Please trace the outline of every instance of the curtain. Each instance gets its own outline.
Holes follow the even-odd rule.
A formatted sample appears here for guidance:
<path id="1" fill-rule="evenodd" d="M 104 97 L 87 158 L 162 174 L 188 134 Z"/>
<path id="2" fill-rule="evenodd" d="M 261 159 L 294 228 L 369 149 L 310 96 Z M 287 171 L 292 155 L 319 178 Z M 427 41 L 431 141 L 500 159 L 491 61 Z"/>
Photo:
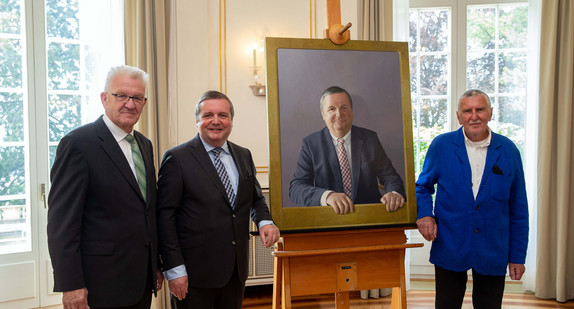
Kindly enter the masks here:
<path id="1" fill-rule="evenodd" d="M 147 92 L 148 102 L 144 109 L 136 128 L 152 141 L 154 148 L 154 158 L 156 162 L 156 172 L 159 167 L 159 163 L 164 152 L 177 144 L 176 131 L 177 126 L 175 114 L 177 108 L 175 102 L 171 102 L 170 90 L 174 88 L 169 87 L 169 76 L 175 73 L 173 61 L 176 57 L 170 57 L 170 52 L 174 53 L 176 48 L 170 48 L 176 43 L 172 40 L 175 4 L 172 0 L 161 1 L 147 0 L 125 0 L 125 38 L 126 64 L 137 67 L 147 72 L 151 78 Z"/>
<path id="2" fill-rule="evenodd" d="M 359 25 L 358 34 L 360 40 L 384 40 L 391 41 L 393 38 L 393 0 L 360 0 L 359 5 Z"/>
<path id="3" fill-rule="evenodd" d="M 538 173 L 538 200 L 539 204 L 538 215 L 538 248 L 535 296 L 542 298 L 554 298 L 558 301 L 563 302 L 574 298 L 574 237 L 574 230 L 570 225 L 574 220 L 574 145 L 573 141 L 574 131 L 573 95 L 574 81 L 574 0 L 545 0 L 542 9 L 541 47 L 540 54 L 539 160 Z"/>
<path id="4" fill-rule="evenodd" d="M 174 23 L 175 2 L 171 0 L 160 1 L 150 0 L 125 0 L 125 40 L 126 64 L 137 67 L 147 72 L 150 77 L 147 92 L 148 101 L 137 125 L 137 129 L 152 141 L 154 148 L 154 154 L 156 173 L 159 168 L 161 157 L 165 151 L 177 143 L 176 132 L 177 124 L 175 115 L 177 108 L 170 94 L 170 80 L 175 80 L 169 77 L 175 74 L 174 57 L 169 53 L 175 53 L 173 35 Z M 164 286 L 152 303 L 152 309 L 169 308 L 169 291 L 165 280 Z"/>

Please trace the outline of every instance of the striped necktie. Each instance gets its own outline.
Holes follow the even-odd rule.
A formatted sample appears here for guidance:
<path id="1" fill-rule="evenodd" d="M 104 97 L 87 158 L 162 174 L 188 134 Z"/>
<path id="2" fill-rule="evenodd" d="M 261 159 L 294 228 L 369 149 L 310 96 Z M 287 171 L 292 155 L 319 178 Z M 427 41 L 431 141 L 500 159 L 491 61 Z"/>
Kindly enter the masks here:
<path id="1" fill-rule="evenodd" d="M 137 181 L 140 189 L 142 193 L 144 200 L 146 200 L 146 190 L 147 186 L 146 181 L 146 176 L 145 165 L 138 145 L 133 135 L 129 134 L 125 136 L 125 140 L 129 142 L 131 146 L 133 162 L 135 167 L 137 177 Z"/>
<path id="2" fill-rule="evenodd" d="M 233 209 L 234 205 L 236 196 L 230 180 L 226 170 L 220 158 L 220 155 L 222 151 L 222 148 L 218 147 L 211 150 L 214 155 L 214 163 L 215 167 L 224 186 L 230 202 Z"/>
<path id="3" fill-rule="evenodd" d="M 344 138 L 337 138 L 338 146 L 338 158 L 339 160 L 344 190 L 347 196 L 352 199 L 352 192 L 351 177 L 350 168 L 347 155 L 345 150 L 344 143 Z"/>

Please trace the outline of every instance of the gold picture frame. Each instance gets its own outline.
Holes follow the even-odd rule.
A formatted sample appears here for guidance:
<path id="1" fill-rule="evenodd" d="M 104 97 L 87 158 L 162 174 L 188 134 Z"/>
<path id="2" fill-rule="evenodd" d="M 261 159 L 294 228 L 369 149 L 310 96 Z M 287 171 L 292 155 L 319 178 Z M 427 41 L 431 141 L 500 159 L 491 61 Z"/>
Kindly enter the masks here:
<path id="1" fill-rule="evenodd" d="M 296 232 L 406 226 L 414 227 L 416 216 L 415 172 L 414 168 L 408 46 L 407 42 L 350 41 L 338 46 L 325 39 L 269 38 L 265 39 L 267 78 L 267 108 L 268 114 L 270 207 L 273 220 L 282 232 Z M 322 91 L 333 84 L 346 89 L 353 99 L 354 124 L 360 121 L 384 128 L 375 129 L 388 155 L 404 182 L 406 197 L 406 205 L 395 212 L 387 212 L 383 204 L 365 204 L 355 205 L 355 212 L 340 216 L 329 206 L 313 206 L 301 207 L 293 204 L 288 195 L 289 181 L 300 150 L 302 138 L 325 125 L 320 114 L 319 101 Z"/>

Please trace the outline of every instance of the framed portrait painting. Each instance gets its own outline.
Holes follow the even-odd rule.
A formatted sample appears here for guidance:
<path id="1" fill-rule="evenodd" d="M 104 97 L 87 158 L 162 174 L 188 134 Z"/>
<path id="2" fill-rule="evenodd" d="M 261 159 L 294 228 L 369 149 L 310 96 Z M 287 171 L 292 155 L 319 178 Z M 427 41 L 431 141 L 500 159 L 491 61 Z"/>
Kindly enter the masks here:
<path id="1" fill-rule="evenodd" d="M 271 213 L 275 222 L 282 232 L 295 232 L 383 227 L 412 226 L 416 220 L 416 200 L 415 189 L 408 47 L 407 42 L 349 41 L 341 45 L 336 45 L 325 39 L 266 38 L 267 100 L 269 139 L 269 181 Z M 324 143 L 319 147 L 317 137 L 321 134 L 328 136 L 328 120 L 322 115 L 321 98 L 326 89 L 343 89 L 348 95 L 352 108 L 351 147 L 361 147 L 350 152 L 352 175 L 358 202 L 353 212 L 342 215 L 337 214 L 331 206 L 321 206 L 319 199 L 304 195 L 312 191 L 298 190 L 301 175 L 306 175 L 306 186 L 324 186 L 321 178 L 342 177 L 337 163 L 326 164 L 328 153 L 335 153 L 336 144 Z M 377 197 L 359 199 L 359 195 L 367 196 L 366 191 L 375 191 L 374 195 L 383 196 L 390 185 L 383 185 L 375 180 L 367 184 L 359 175 L 374 174 L 379 165 L 382 156 L 386 165 L 390 165 L 402 183 L 405 206 L 390 213 Z M 364 144 L 357 141 L 364 131 L 371 138 Z M 372 149 L 376 156 L 363 155 L 358 152 Z M 338 188 L 320 188 L 337 192 Z"/>

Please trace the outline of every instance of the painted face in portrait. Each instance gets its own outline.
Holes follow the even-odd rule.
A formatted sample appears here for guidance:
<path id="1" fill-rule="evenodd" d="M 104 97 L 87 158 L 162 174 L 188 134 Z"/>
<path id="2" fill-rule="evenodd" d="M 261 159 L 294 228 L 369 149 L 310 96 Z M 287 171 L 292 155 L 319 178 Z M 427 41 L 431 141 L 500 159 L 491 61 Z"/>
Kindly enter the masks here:
<path id="1" fill-rule="evenodd" d="M 230 105 L 228 101 L 224 99 L 209 99 L 204 101 L 200 104 L 200 108 L 198 118 L 196 121 L 199 133 L 203 140 L 212 146 L 219 147 L 224 144 L 231 132 L 233 125 L 233 121 L 230 110 Z"/>
<path id="2" fill-rule="evenodd" d="M 110 92 L 102 92 L 100 96 L 106 114 L 111 121 L 127 133 L 131 132 L 134 126 L 137 122 L 147 101 L 145 98 L 145 84 L 143 80 L 120 74 L 114 77 L 110 84 Z M 137 100 L 129 97 L 139 98 L 144 100 Z"/>
<path id="3" fill-rule="evenodd" d="M 465 133 L 468 138 L 473 142 L 484 140 L 488 135 L 488 123 L 491 119 L 493 110 L 486 98 L 482 95 L 477 95 L 470 97 L 466 97 L 461 100 L 459 104 L 459 108 L 456 114 L 460 125 L 462 125 Z"/>
<path id="4" fill-rule="evenodd" d="M 348 133 L 352 126 L 353 120 L 353 112 L 347 93 L 341 92 L 329 95 L 324 98 L 323 103 L 322 116 L 331 134 L 337 137 L 342 137 Z"/>

